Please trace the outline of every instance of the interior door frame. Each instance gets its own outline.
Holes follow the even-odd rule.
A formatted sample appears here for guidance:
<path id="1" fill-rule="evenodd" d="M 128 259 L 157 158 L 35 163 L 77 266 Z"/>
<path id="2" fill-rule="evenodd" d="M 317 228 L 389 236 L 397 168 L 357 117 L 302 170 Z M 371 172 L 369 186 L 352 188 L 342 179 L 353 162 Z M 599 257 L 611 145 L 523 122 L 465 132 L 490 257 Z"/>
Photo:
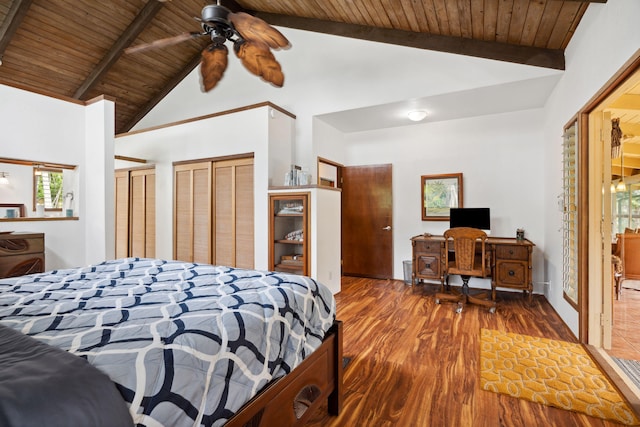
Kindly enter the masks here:
<path id="1" fill-rule="evenodd" d="M 390 234 L 390 244 L 388 265 L 384 264 L 388 271 L 383 274 L 362 273 L 350 272 L 344 273 L 344 263 L 342 263 L 342 274 L 355 275 L 358 277 L 365 277 L 377 279 L 394 279 L 394 250 L 393 223 L 393 163 L 385 163 L 383 164 L 375 164 L 353 165 L 343 167 L 343 183 L 347 181 L 344 176 L 349 174 L 345 173 L 345 171 L 351 168 L 361 168 L 388 167 L 389 171 L 391 207 L 390 215 L 387 222 L 385 222 L 387 226 L 381 228 Z M 344 185 L 343 187 L 342 216 L 341 235 L 344 236 L 345 221 L 344 220 L 346 209 L 344 209 Z M 342 242 L 341 247 L 344 248 L 345 239 L 342 237 Z"/>
<path id="2" fill-rule="evenodd" d="M 611 283 L 606 287 L 607 282 L 597 271 L 602 271 L 603 262 L 610 263 L 610 257 L 604 257 L 601 234 L 597 233 L 589 234 L 589 225 L 599 224 L 603 206 L 601 196 L 599 204 L 588 204 L 589 196 L 602 191 L 602 178 L 594 170 L 594 160 L 600 161 L 600 171 L 602 167 L 602 157 L 598 152 L 593 141 L 598 136 L 591 133 L 594 129 L 593 122 L 590 127 L 590 115 L 596 111 L 602 103 L 625 83 L 631 76 L 640 71 L 640 48 L 634 54 L 605 84 L 587 103 L 578 114 L 579 138 L 579 147 L 580 153 L 578 190 L 579 196 L 579 234 L 578 238 L 579 292 L 580 296 L 578 305 L 579 327 L 579 342 L 601 348 L 604 335 L 603 329 L 607 322 L 601 320 L 604 313 L 602 305 L 604 292 L 610 292 Z M 590 268 L 590 264 L 597 264 L 597 267 Z"/>

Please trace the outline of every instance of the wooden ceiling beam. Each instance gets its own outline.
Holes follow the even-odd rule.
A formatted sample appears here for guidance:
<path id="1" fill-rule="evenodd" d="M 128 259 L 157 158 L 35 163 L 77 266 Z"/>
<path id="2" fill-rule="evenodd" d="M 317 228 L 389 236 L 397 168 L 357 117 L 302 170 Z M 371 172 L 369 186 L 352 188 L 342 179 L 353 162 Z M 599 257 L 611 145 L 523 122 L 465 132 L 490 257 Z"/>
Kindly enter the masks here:
<path id="1" fill-rule="evenodd" d="M 272 25 L 340 36 L 437 51 L 529 65 L 561 70 L 565 70 L 565 63 L 564 52 L 559 49 L 547 49 L 456 37 L 436 35 L 391 29 L 370 27 L 362 25 L 344 23 L 285 15 L 261 12 L 251 13 Z"/>
<path id="2" fill-rule="evenodd" d="M 32 0 L 14 0 L 14 1 L 4 21 L 0 27 L 0 64 L 1 66 L 3 56 L 6 49 L 25 16 L 26 16 L 28 10 L 32 3 Z"/>
<path id="3" fill-rule="evenodd" d="M 116 134 L 124 133 L 129 131 L 154 107 L 190 73 L 197 66 L 198 66 L 201 60 L 201 54 L 199 53 L 194 56 L 190 62 L 164 86 L 162 90 L 160 91 L 132 117 L 130 121 L 116 129 Z"/>
<path id="4" fill-rule="evenodd" d="M 155 0 L 149 0 L 131 23 L 102 59 L 76 91 L 72 97 L 76 99 L 81 99 L 86 96 L 91 89 L 96 85 L 122 55 L 124 51 L 138 36 L 153 19 L 163 6 L 163 2 Z"/>

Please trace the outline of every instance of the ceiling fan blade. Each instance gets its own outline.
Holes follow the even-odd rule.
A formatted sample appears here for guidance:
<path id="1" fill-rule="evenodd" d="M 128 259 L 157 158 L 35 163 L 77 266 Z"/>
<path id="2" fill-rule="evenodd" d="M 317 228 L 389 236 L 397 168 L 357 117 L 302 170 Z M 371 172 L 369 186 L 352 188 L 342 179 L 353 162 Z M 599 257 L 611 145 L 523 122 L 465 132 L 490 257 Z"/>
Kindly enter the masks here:
<path id="1" fill-rule="evenodd" d="M 282 87 L 284 82 L 284 75 L 279 64 L 267 45 L 260 42 L 254 42 L 247 40 L 240 40 L 234 44 L 234 50 L 244 66 L 250 72 L 269 82 L 277 87 Z"/>
<path id="2" fill-rule="evenodd" d="M 245 40 L 256 42 L 263 42 L 272 49 L 289 48 L 291 45 L 287 38 L 279 31 L 263 20 L 243 12 L 229 13 L 229 19 L 235 28 Z"/>
<path id="3" fill-rule="evenodd" d="M 203 35 L 197 32 L 187 32 L 171 37 L 157 40 L 149 43 L 145 43 L 141 44 L 125 49 L 125 53 L 129 54 L 138 52 L 150 49 L 166 47 L 172 45 L 201 36 Z"/>
<path id="4" fill-rule="evenodd" d="M 205 92 L 208 92 L 215 87 L 222 77 L 227 67 L 228 61 L 228 49 L 224 44 L 213 45 L 213 44 L 202 50 L 201 69 L 202 82 Z"/>

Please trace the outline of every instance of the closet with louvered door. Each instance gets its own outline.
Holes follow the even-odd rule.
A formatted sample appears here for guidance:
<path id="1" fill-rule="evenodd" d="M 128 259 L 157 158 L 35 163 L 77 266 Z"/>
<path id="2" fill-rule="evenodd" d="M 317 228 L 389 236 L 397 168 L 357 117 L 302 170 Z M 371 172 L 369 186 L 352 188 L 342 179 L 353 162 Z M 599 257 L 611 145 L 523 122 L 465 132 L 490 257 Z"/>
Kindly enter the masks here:
<path id="1" fill-rule="evenodd" d="M 213 162 L 214 215 L 214 255 L 213 264 L 232 266 L 242 268 L 254 268 L 254 218 L 253 167 L 253 158 L 248 158 Z"/>
<path id="2" fill-rule="evenodd" d="M 253 161 L 253 157 L 202 161 L 174 164 L 174 257 L 180 260 L 246 268 L 254 268 Z"/>
<path id="3" fill-rule="evenodd" d="M 156 244 L 155 233 L 156 221 L 155 200 L 155 167 L 149 168 L 143 168 L 116 170 L 115 175 L 115 200 L 116 210 L 115 214 L 116 228 L 116 239 L 115 245 L 117 258 L 128 257 L 155 257 L 155 248 Z"/>
<path id="4" fill-rule="evenodd" d="M 209 263 L 211 262 L 211 195 L 211 173 L 212 165 L 210 161 L 174 165 L 174 258 L 183 261 Z"/>
<path id="5" fill-rule="evenodd" d="M 155 169 L 137 169 L 130 172 L 130 200 L 131 205 L 130 228 L 130 256 L 150 258 L 154 258 L 156 250 L 156 237 L 155 233 L 156 225 L 156 204 L 155 189 L 156 185 L 155 174 Z"/>
<path id="6" fill-rule="evenodd" d="M 121 258 L 128 257 L 129 253 L 129 220 L 130 216 L 129 209 L 129 170 L 116 170 L 115 175 L 115 258 Z"/>

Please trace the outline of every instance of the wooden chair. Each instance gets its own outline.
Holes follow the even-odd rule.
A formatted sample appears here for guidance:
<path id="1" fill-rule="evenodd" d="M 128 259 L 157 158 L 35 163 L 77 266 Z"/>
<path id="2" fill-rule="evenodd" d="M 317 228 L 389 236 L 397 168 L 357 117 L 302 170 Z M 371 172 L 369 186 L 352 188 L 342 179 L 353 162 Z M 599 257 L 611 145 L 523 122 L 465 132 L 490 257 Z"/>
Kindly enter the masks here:
<path id="1" fill-rule="evenodd" d="M 464 227 L 450 228 L 444 233 L 445 243 L 445 252 L 448 258 L 446 262 L 445 277 L 445 283 L 437 294 L 435 302 L 439 304 L 441 300 L 457 302 L 456 312 L 460 313 L 465 303 L 473 303 L 488 307 L 490 313 L 494 313 L 496 308 L 496 302 L 489 297 L 489 292 L 474 295 L 470 295 L 468 283 L 471 277 L 487 278 L 491 276 L 491 269 L 490 254 L 486 250 L 486 233 L 479 229 Z M 453 292 L 449 284 L 450 275 L 460 275 L 463 283 L 461 290 Z M 453 259 L 451 259 L 450 247 L 453 249 Z"/>
<path id="2" fill-rule="evenodd" d="M 615 255 L 619 256 L 621 263 L 621 271 L 619 271 L 615 283 L 617 290 L 616 298 L 619 299 L 622 285 L 625 280 L 640 280 L 640 234 L 633 232 L 628 232 L 626 233 L 617 234 L 617 242 Z"/>

